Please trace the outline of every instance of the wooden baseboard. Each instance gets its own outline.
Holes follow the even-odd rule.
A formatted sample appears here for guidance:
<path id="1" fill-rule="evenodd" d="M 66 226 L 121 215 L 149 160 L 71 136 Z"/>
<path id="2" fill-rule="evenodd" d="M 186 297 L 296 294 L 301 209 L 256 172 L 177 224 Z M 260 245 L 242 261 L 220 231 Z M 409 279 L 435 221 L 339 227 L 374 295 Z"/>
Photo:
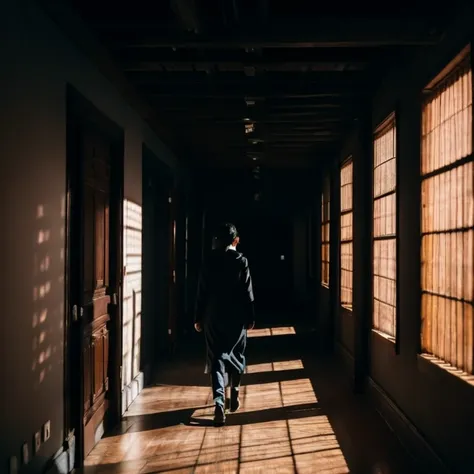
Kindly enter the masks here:
<path id="1" fill-rule="evenodd" d="M 73 471 L 75 463 L 75 438 L 72 434 L 64 443 L 63 447 L 56 453 L 47 465 L 45 470 L 45 474 L 68 474 Z"/>
<path id="2" fill-rule="evenodd" d="M 144 375 L 141 371 L 122 391 L 122 409 L 121 411 L 123 415 L 132 403 L 142 390 L 144 386 Z"/>
<path id="3" fill-rule="evenodd" d="M 349 374 L 352 380 L 354 371 L 354 357 L 344 345 L 338 341 L 335 341 L 335 349 L 336 353 L 342 361 L 346 369 L 348 374 Z"/>
<path id="4" fill-rule="evenodd" d="M 373 379 L 369 378 L 367 386 L 367 393 L 374 405 L 377 411 L 405 448 L 412 457 L 415 463 L 419 473 L 434 474 L 449 474 L 452 472 L 446 465 L 415 426 L 392 400 L 389 396 Z"/>

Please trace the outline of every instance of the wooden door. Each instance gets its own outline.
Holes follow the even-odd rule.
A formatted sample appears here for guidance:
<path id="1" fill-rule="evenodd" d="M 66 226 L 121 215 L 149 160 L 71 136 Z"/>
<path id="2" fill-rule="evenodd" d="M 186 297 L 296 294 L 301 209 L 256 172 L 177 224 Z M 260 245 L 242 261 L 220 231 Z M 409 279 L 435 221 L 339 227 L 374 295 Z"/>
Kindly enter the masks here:
<path id="1" fill-rule="evenodd" d="M 104 424 L 109 402 L 107 395 L 109 388 L 109 333 L 110 319 L 109 308 L 112 293 L 110 287 L 110 218 L 109 213 L 111 189 L 111 144 L 97 132 L 89 130 L 82 135 L 83 189 L 83 256 L 82 291 L 80 297 L 80 310 L 83 319 L 82 346 L 83 351 L 84 431 L 84 454 L 87 455 L 104 432 Z"/>
<path id="2" fill-rule="evenodd" d="M 120 417 L 121 306 L 122 266 L 123 150 L 123 133 L 118 127 L 101 114 L 75 90 L 69 87 L 67 106 L 67 143 L 66 266 L 65 369 L 65 425 L 66 441 L 75 456 L 73 464 L 78 468 L 110 424 L 117 423 Z"/>

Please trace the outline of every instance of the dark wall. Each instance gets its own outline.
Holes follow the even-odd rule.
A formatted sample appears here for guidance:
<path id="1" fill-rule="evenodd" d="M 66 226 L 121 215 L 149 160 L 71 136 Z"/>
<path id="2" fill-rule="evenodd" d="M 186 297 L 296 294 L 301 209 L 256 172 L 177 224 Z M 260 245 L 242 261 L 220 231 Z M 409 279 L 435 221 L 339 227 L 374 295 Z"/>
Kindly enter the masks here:
<path id="1" fill-rule="evenodd" d="M 398 212 L 399 228 L 399 299 L 400 354 L 396 356 L 393 344 L 373 333 L 371 340 L 372 361 L 371 366 L 371 377 L 388 392 L 395 402 L 426 437 L 436 450 L 456 472 L 469 472 L 474 462 L 474 454 L 472 450 L 472 427 L 474 423 L 474 387 L 418 356 L 420 328 L 419 324 L 420 316 L 420 194 L 419 177 L 421 114 L 420 93 L 424 86 L 452 60 L 473 37 L 473 14 L 461 18 L 441 46 L 429 52 L 421 52 L 406 68 L 391 76 L 379 91 L 374 102 L 372 121 L 374 127 L 393 110 L 397 111 L 399 186 L 399 208 Z"/>
<path id="2" fill-rule="evenodd" d="M 350 352 L 356 365 L 367 356 L 369 376 L 390 398 L 416 428 L 421 436 L 432 446 L 443 462 L 455 472 L 471 472 L 474 461 L 472 446 L 472 427 L 474 423 L 474 387 L 441 367 L 430 362 L 419 355 L 420 333 L 420 188 L 419 180 L 420 154 L 421 92 L 425 85 L 450 62 L 473 37 L 472 13 L 461 16 L 440 45 L 431 49 L 420 48 L 406 64 L 394 69 L 374 97 L 371 115 L 367 118 L 362 114 L 362 124 L 354 125 L 354 133 L 346 142 L 342 157 L 354 154 L 354 253 L 354 310 L 351 316 L 339 309 L 337 288 L 339 284 L 338 263 L 335 259 L 331 269 L 331 290 L 321 289 L 321 311 L 336 310 L 333 314 L 337 337 Z M 398 188 L 398 235 L 399 243 L 398 266 L 399 352 L 393 342 L 368 329 L 367 324 L 371 322 L 370 285 L 363 280 L 371 281 L 370 270 L 362 259 L 371 256 L 363 239 L 370 235 L 371 207 L 362 183 L 370 184 L 371 152 L 367 145 L 371 140 L 371 131 L 394 110 L 397 114 L 399 183 Z M 337 170 L 334 164 L 328 171 L 332 176 L 333 196 L 339 189 Z M 339 236 L 335 231 L 331 233 L 331 246 L 338 248 Z M 339 227 L 338 211 L 331 214 L 333 227 Z M 364 338 L 369 353 L 364 354 Z M 337 258 L 334 249 L 330 256 Z"/>
<path id="3" fill-rule="evenodd" d="M 42 472 L 45 463 L 61 449 L 67 435 L 64 431 L 64 378 L 65 264 L 64 260 L 66 227 L 66 85 L 71 84 L 103 113 L 125 130 L 125 197 L 140 204 L 141 192 L 141 146 L 145 141 L 159 156 L 172 162 L 174 158 L 164 148 L 159 140 L 133 110 L 123 101 L 119 92 L 67 38 L 33 1 L 26 0 L 21 2 L 9 1 L 0 3 L 0 27 L 3 39 L 0 43 L 0 57 L 5 65 L 0 76 L 0 98 L 2 104 L 0 138 L 1 214 L 3 218 L 1 235 L 2 263 L 1 298 L 2 308 L 0 333 L 2 337 L 1 398 L 0 472 L 7 472 L 10 455 L 20 459 L 22 443 L 28 443 L 31 460 L 25 472 Z M 39 453 L 33 457 L 33 436 L 47 421 L 51 421 L 51 438 L 42 445 Z M 41 271 L 46 259 L 49 265 L 46 271 Z"/>

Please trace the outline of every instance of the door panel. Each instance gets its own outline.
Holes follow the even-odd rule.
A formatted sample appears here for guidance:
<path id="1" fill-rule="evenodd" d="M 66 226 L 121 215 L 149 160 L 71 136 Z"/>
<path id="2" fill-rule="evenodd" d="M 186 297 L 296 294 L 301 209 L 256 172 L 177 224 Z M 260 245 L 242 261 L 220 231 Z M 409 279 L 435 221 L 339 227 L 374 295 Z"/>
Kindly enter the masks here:
<path id="1" fill-rule="evenodd" d="M 92 400 L 92 371 L 86 370 L 84 373 L 84 412 L 86 413 L 91 408 Z M 83 341 L 83 361 L 84 367 L 90 367 L 92 363 L 93 356 L 92 355 L 92 349 L 91 338 L 85 337 Z"/>
<path id="2" fill-rule="evenodd" d="M 84 178 L 83 187 L 84 205 L 83 220 L 84 236 L 83 259 L 83 282 L 82 307 L 84 312 L 83 321 L 83 344 L 85 357 L 83 366 L 84 388 L 84 450 L 85 457 L 91 451 L 103 429 L 104 418 L 107 412 L 108 402 L 106 397 L 108 388 L 108 363 L 109 331 L 108 326 L 110 321 L 109 308 L 110 300 L 109 276 L 110 272 L 109 241 L 110 164 L 111 145 L 100 134 L 91 130 L 83 132 L 83 154 Z"/>

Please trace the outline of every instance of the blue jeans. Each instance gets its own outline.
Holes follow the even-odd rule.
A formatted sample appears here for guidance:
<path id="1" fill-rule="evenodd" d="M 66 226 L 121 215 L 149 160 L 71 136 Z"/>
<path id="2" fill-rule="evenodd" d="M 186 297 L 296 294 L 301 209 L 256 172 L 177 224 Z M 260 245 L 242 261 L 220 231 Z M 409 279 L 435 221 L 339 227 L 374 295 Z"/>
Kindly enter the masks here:
<path id="1" fill-rule="evenodd" d="M 230 364 L 220 358 L 216 358 L 211 368 L 211 379 L 214 402 L 224 407 L 225 405 L 225 391 L 226 385 L 230 384 L 232 388 L 237 389 L 240 387 L 241 379 L 241 374 Z"/>

